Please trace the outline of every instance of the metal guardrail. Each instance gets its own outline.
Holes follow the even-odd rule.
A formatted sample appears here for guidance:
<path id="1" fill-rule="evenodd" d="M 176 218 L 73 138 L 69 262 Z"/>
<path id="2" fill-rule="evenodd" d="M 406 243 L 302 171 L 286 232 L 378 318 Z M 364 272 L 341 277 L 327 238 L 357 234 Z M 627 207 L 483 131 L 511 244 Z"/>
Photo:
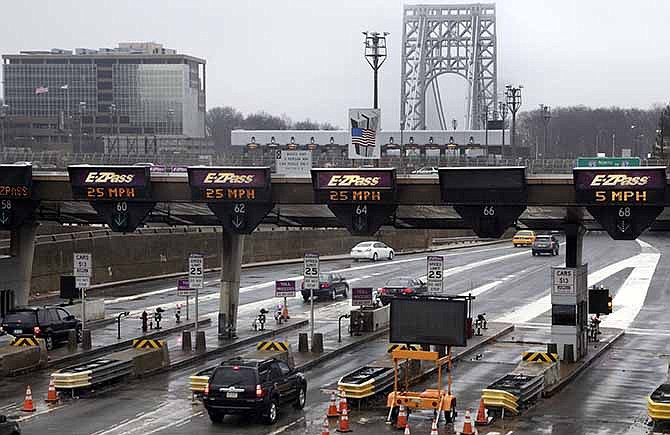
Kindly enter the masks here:
<path id="1" fill-rule="evenodd" d="M 56 390 L 69 390 L 88 389 L 93 388 L 101 384 L 122 378 L 132 374 L 133 364 L 131 360 L 124 360 L 97 359 L 87 363 L 62 369 L 51 374 Z"/>
<path id="2" fill-rule="evenodd" d="M 517 413 L 522 409 L 528 408 L 541 395 L 544 388 L 544 375 L 531 376 L 519 374 L 508 374 L 497 380 L 491 384 L 483 391 L 482 396 L 485 406 L 494 408 L 501 407 L 509 411 Z M 504 392 L 509 395 L 499 393 L 494 392 Z M 511 400 L 513 396 L 516 400 Z M 495 405 L 498 401 L 498 406 Z M 512 402 L 515 402 L 515 407 Z"/>

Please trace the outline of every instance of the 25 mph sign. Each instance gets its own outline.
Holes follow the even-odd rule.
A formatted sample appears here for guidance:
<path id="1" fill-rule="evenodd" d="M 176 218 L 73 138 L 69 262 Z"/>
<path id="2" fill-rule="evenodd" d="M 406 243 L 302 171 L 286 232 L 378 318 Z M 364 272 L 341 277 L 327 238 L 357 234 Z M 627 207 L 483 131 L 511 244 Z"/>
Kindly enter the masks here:
<path id="1" fill-rule="evenodd" d="M 444 258 L 443 256 L 427 256 L 427 292 L 433 294 L 439 294 L 443 293 L 443 280 Z"/>

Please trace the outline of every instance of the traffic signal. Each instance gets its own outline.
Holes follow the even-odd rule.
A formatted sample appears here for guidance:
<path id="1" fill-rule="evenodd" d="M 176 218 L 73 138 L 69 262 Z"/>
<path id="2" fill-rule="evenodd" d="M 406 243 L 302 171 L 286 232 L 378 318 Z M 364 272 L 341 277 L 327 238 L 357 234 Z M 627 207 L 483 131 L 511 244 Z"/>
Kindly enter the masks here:
<path id="1" fill-rule="evenodd" d="M 608 300 L 607 307 L 608 309 L 607 314 L 611 314 L 613 310 L 613 298 L 611 294 L 608 294 Z"/>

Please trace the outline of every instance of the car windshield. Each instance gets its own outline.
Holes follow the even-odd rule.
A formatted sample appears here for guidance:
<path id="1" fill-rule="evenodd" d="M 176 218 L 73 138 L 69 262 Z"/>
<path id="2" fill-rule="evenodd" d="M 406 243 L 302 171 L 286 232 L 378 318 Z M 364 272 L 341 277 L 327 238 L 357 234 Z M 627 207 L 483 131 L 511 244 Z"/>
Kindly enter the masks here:
<path id="1" fill-rule="evenodd" d="M 330 279 L 330 275 L 328 274 L 320 274 L 319 276 L 319 280 L 322 282 L 331 280 Z"/>
<path id="2" fill-rule="evenodd" d="M 532 236 L 533 233 L 530 231 L 519 231 L 517 234 L 517 235 L 522 236 Z"/>
<path id="3" fill-rule="evenodd" d="M 538 236 L 536 239 L 536 241 L 541 242 L 547 242 L 551 241 L 551 237 L 549 236 Z"/>
<path id="4" fill-rule="evenodd" d="M 30 311 L 21 311 L 17 312 L 9 313 L 4 317 L 4 322 L 9 323 L 31 323 L 35 321 L 35 316 L 34 312 Z"/>
<path id="5" fill-rule="evenodd" d="M 213 384 L 225 386 L 236 385 L 256 385 L 256 380 L 255 371 L 254 369 L 237 366 L 227 366 L 218 368 L 214 373 L 210 382 Z"/>
<path id="6" fill-rule="evenodd" d="M 410 285 L 410 278 L 392 278 L 387 281 L 386 286 L 389 287 L 406 287 Z"/>
<path id="7" fill-rule="evenodd" d="M 372 247 L 372 246 L 374 242 L 362 242 L 364 243 L 359 243 L 359 244 L 354 247 L 356 248 L 361 248 Z"/>

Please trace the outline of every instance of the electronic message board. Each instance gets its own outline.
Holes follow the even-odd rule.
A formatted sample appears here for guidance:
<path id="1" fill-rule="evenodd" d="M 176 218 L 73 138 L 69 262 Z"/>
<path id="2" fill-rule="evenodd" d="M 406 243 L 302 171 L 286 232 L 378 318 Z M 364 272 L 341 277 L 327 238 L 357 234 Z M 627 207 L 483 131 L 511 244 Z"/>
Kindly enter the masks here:
<path id="1" fill-rule="evenodd" d="M 390 343 L 408 343 L 434 345 L 467 346 L 466 333 L 467 301 L 463 300 L 458 300 L 431 298 L 395 298 L 391 300 L 390 319 Z"/>
<path id="2" fill-rule="evenodd" d="M 618 167 L 616 168 L 574 168 L 573 173 L 575 195 L 577 203 L 586 207 L 589 212 L 608 233 L 614 240 L 632 240 L 637 238 L 643 231 L 649 227 L 664 208 L 665 202 L 667 180 L 665 167 Z"/>
<path id="3" fill-rule="evenodd" d="M 391 168 L 317 168 L 312 170 L 312 181 L 316 203 L 327 205 L 337 218 L 353 235 L 373 235 L 379 228 L 394 212 L 397 206 L 396 201 L 396 180 L 395 169 Z"/>
<path id="4" fill-rule="evenodd" d="M 453 206 L 459 215 L 465 220 L 478 236 L 489 238 L 498 238 L 502 236 L 507 228 L 513 225 L 526 208 L 527 198 L 527 185 L 525 175 L 525 167 L 486 167 L 482 168 L 474 167 L 457 168 L 440 168 L 439 173 L 441 196 L 443 203 Z"/>
<path id="5" fill-rule="evenodd" d="M 271 173 L 269 167 L 198 167 L 188 167 L 188 173 L 191 196 L 194 201 L 205 202 L 227 230 L 239 234 L 249 234 L 260 224 L 263 219 L 273 208 L 271 188 Z"/>
<path id="6" fill-rule="evenodd" d="M 103 166 L 75 165 L 68 167 L 73 199 L 78 200 L 87 200 L 113 231 L 122 232 L 132 232 L 140 225 L 155 205 L 151 192 L 150 166 Z"/>
<path id="7" fill-rule="evenodd" d="M 32 215 L 36 207 L 38 202 L 32 200 L 33 189 L 32 174 L 32 165 L 10 165 L 0 165 L 0 230 L 10 230 L 16 228 Z"/>

